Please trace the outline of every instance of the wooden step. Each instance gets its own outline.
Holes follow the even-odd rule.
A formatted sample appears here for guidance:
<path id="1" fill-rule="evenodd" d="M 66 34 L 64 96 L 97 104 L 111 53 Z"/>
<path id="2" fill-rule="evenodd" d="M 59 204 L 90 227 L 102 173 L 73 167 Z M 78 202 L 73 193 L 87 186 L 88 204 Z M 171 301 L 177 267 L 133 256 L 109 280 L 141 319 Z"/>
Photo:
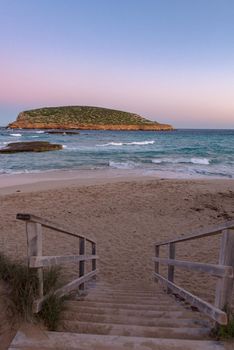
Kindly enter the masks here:
<path id="1" fill-rule="evenodd" d="M 205 321 L 200 319 L 182 318 L 179 319 L 175 318 L 168 318 L 170 317 L 165 318 L 161 317 L 157 318 L 145 318 L 144 315 L 140 317 L 138 316 L 131 316 L 121 315 L 114 313 L 106 315 L 102 315 L 93 313 L 86 313 L 69 311 L 62 313 L 61 318 L 62 322 L 65 320 L 79 321 L 84 322 L 106 323 L 123 324 L 144 326 L 163 327 L 182 327 L 180 326 L 189 327 L 207 327 L 210 325 Z"/>
<path id="2" fill-rule="evenodd" d="M 120 293 L 138 294 L 143 294 L 141 293 L 148 294 L 155 294 L 159 293 L 160 294 L 165 293 L 163 289 L 150 289 L 146 290 L 142 289 L 138 290 L 139 289 L 120 288 L 108 288 L 102 287 L 104 288 L 99 287 L 95 288 L 87 289 L 90 291 L 95 291 L 93 290 L 100 291 L 107 293 L 109 292 Z"/>
<path id="3" fill-rule="evenodd" d="M 130 297 L 132 296 L 126 297 L 118 296 L 110 297 L 112 296 L 108 297 L 102 296 L 104 297 L 98 297 L 90 295 L 89 295 L 85 297 L 80 297 L 75 300 L 80 301 L 101 302 L 121 303 L 124 304 L 132 303 L 131 304 L 136 303 L 134 304 L 149 305 L 154 305 L 158 304 L 162 305 L 165 304 L 169 306 L 169 305 L 173 305 L 177 303 L 179 303 L 179 301 L 166 297 L 168 296 L 157 298 L 153 297 L 149 298 L 141 297 Z"/>
<path id="4" fill-rule="evenodd" d="M 75 301 L 68 301 L 64 304 L 68 307 L 78 310 L 80 306 L 84 307 L 88 307 L 111 308 L 116 309 L 121 308 L 133 310 L 148 310 L 161 311 L 165 311 L 169 309 L 171 311 L 180 311 L 185 309 L 179 304 L 175 303 L 171 305 L 165 304 L 159 305 L 161 304 L 156 304 L 152 305 L 148 304 L 144 305 L 133 303 L 115 303 L 109 302 L 87 301 L 81 301 L 83 302 Z"/>
<path id="5" fill-rule="evenodd" d="M 138 287 L 129 285 L 114 285 L 114 287 L 109 285 L 96 284 L 96 285 L 91 286 L 91 288 L 87 285 L 86 284 L 87 288 L 99 290 L 105 290 L 120 291 L 124 291 L 139 292 L 153 292 L 158 291 L 162 292 L 163 291 L 163 287 L 160 285 L 156 285 L 156 284 L 151 288 Z"/>
<path id="6" fill-rule="evenodd" d="M 100 323 L 91 322 L 69 321 L 65 321 L 63 326 L 59 326 L 58 330 L 65 331 L 89 334 L 117 335 L 130 336 L 138 336 L 147 338 L 150 337 L 179 339 L 177 338 L 190 339 L 204 339 L 209 336 L 210 328 L 202 327 L 160 327 L 140 326 L 124 324 Z"/>
<path id="7" fill-rule="evenodd" d="M 127 298 L 166 298 L 170 299 L 171 297 L 172 296 L 165 293 L 132 293 L 124 292 L 118 293 L 112 292 L 114 293 L 109 292 L 97 291 L 88 291 L 86 295 L 87 296 L 103 297 L 112 298 L 116 297 Z"/>
<path id="8" fill-rule="evenodd" d="M 62 332 L 45 332 L 39 334 L 38 337 L 34 332 L 33 337 L 29 337 L 29 335 L 19 330 L 16 335 L 11 344 L 9 350 L 67 350 L 124 350 L 170 350 L 225 350 L 224 346 L 221 342 L 177 339 L 149 338 L 135 337 L 99 335 L 89 334 L 64 333 Z"/>
<path id="9" fill-rule="evenodd" d="M 191 318 L 206 319 L 204 316 L 199 313 L 191 311 L 182 310 L 178 311 L 166 310 L 159 311 L 147 310 L 142 310 L 136 309 L 138 310 L 122 308 L 114 309 L 114 313 L 119 315 L 126 316 L 134 316 L 148 318 L 157 318 L 161 317 L 166 318 Z M 66 312 L 70 312 L 74 314 L 75 315 L 78 313 L 88 313 L 104 315 L 106 314 L 108 315 L 113 314 L 113 312 L 112 308 L 104 307 L 101 308 L 97 307 L 92 307 L 84 306 L 80 302 L 79 305 L 75 305 L 78 307 L 69 308 L 68 307 Z"/>
<path id="10" fill-rule="evenodd" d="M 132 295 L 139 296 L 143 295 L 148 296 L 167 295 L 163 290 L 157 291 L 137 291 L 123 290 L 103 289 L 93 289 L 89 290 L 89 289 L 87 290 L 88 294 L 92 293 L 96 293 L 113 294 L 117 294 Z"/>

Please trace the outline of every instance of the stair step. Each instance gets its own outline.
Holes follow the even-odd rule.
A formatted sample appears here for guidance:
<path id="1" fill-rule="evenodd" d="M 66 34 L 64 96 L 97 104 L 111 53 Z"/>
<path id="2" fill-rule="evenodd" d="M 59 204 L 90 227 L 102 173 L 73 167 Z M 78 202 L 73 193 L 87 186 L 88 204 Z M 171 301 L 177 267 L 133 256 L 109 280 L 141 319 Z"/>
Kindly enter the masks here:
<path id="1" fill-rule="evenodd" d="M 197 328 L 185 327 L 151 327 L 131 325 L 124 324 L 102 323 L 89 322 L 71 321 L 65 321 L 63 326 L 60 326 L 58 330 L 65 331 L 82 333 L 112 335 L 135 336 L 145 337 L 170 338 L 177 339 L 175 338 L 192 339 L 203 339 L 209 336 L 210 328 L 202 327 Z"/>
<path id="2" fill-rule="evenodd" d="M 153 295 L 147 294 L 141 293 L 141 294 L 121 293 L 110 293 L 95 291 L 96 292 L 88 291 L 87 294 L 80 295 L 86 297 L 87 296 L 91 298 L 129 298 L 137 300 L 144 299 L 153 299 L 157 300 L 161 298 L 162 298 L 162 300 L 167 298 L 167 299 L 171 300 L 170 299 L 174 300 L 170 296 L 164 293 L 165 294 L 151 294 Z"/>
<path id="3" fill-rule="evenodd" d="M 92 288 L 89 289 L 91 290 L 95 290 L 107 292 L 128 293 L 139 294 L 143 293 L 147 294 L 164 293 L 163 289 L 162 288 L 158 289 L 157 288 L 153 289 L 140 289 L 126 288 L 110 287 L 111 288 L 96 286 L 98 287 Z"/>
<path id="4" fill-rule="evenodd" d="M 158 304 L 162 305 L 165 304 L 169 306 L 169 305 L 173 305 L 178 302 L 177 300 L 170 298 L 166 297 L 168 296 L 158 298 L 152 297 L 154 298 L 144 298 L 138 297 L 140 298 L 132 297 L 117 297 L 119 296 L 111 297 L 100 297 L 92 296 L 89 295 L 84 297 L 79 297 L 75 300 L 80 301 L 101 302 L 121 303 L 123 304 L 134 303 L 144 305 L 153 305 Z"/>
<path id="5" fill-rule="evenodd" d="M 204 319 L 205 317 L 199 313 L 191 311 L 181 310 L 183 311 L 168 311 L 168 309 L 163 311 L 144 310 L 138 310 L 122 308 L 114 309 L 114 313 L 119 315 L 126 316 L 134 316 L 148 318 L 156 318 L 160 317 L 169 318 L 198 318 L 198 319 L 202 317 Z M 67 312 L 71 312 L 75 314 L 80 313 L 88 313 L 104 315 L 112 315 L 113 313 L 113 308 L 103 307 L 101 308 L 97 307 L 93 307 L 83 306 L 80 302 L 79 305 L 67 311 Z"/>
<path id="6" fill-rule="evenodd" d="M 103 315 L 91 313 L 86 313 L 69 311 L 67 312 L 63 312 L 61 316 L 61 321 L 68 320 L 86 322 L 104 323 L 123 324 L 144 326 L 161 327 L 193 327 L 204 326 L 206 327 L 210 325 L 206 321 L 197 319 L 185 318 L 179 318 L 181 319 L 173 318 L 162 318 L 164 317 L 158 318 L 146 318 L 143 316 L 139 317 L 135 316 L 128 316 L 124 315 L 124 316 L 116 314 Z"/>
<path id="7" fill-rule="evenodd" d="M 60 350 L 118 350 L 150 350 L 198 350 L 225 350 L 224 346 L 221 342 L 209 341 L 175 339 L 151 338 L 133 337 L 100 335 L 88 334 L 65 333 L 61 332 L 44 332 L 37 337 L 35 334 L 31 338 L 22 331 L 18 331 L 10 346 L 9 350 L 49 350 L 53 349 Z"/>
<path id="8" fill-rule="evenodd" d="M 171 305 L 165 304 L 159 305 L 161 304 L 156 304 L 152 305 L 148 304 L 143 305 L 134 303 L 116 303 L 108 302 L 88 301 L 67 301 L 65 304 L 67 307 L 76 308 L 78 311 L 80 306 L 85 307 L 90 307 L 109 308 L 116 309 L 120 308 L 138 310 L 147 310 L 162 311 L 166 311 L 170 308 L 170 311 L 180 311 L 185 309 L 179 304 L 175 303 Z"/>
<path id="9" fill-rule="evenodd" d="M 147 291 L 162 290 L 162 286 L 158 284 L 154 284 L 153 286 L 144 286 L 143 284 L 139 285 L 131 284 L 114 284 L 114 288 L 113 289 L 113 284 L 107 284 L 99 282 L 97 282 L 96 285 L 93 286 L 96 288 L 103 288 L 115 290 L 123 290 L 142 291 Z"/>
<path id="10" fill-rule="evenodd" d="M 99 295 L 107 295 L 114 296 L 112 295 L 128 296 L 132 295 L 130 296 L 142 297 L 140 296 L 150 297 L 167 296 L 167 293 L 166 293 L 162 291 L 155 292 L 157 291 L 151 292 L 133 292 L 127 291 L 129 290 L 119 292 L 114 290 L 110 290 L 94 289 L 87 289 L 88 295 L 94 295 L 92 294 Z"/>

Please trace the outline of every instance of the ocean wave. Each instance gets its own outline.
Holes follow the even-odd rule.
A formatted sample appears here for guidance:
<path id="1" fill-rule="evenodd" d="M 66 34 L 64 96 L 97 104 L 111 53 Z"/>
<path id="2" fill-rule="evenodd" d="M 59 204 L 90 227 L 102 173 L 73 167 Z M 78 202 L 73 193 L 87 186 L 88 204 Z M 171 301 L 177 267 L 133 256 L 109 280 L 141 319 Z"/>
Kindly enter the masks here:
<path id="1" fill-rule="evenodd" d="M 158 164 L 163 163 L 163 159 L 152 159 L 152 163 L 154 163 Z"/>
<path id="2" fill-rule="evenodd" d="M 210 160 L 206 158 L 191 158 L 191 163 L 195 164 L 208 165 L 210 164 Z"/>
<path id="3" fill-rule="evenodd" d="M 109 161 L 109 166 L 116 169 L 132 169 L 136 167 L 136 163 L 132 162 L 133 161 L 119 162 Z"/>
<path id="4" fill-rule="evenodd" d="M 15 133 L 17 134 L 10 134 L 10 136 L 17 137 L 21 137 L 23 135 L 19 133 Z"/>
<path id="5" fill-rule="evenodd" d="M 188 163 L 202 165 L 208 165 L 210 164 L 210 160 L 207 158 L 193 158 L 189 159 L 185 158 L 177 158 L 179 159 L 171 158 L 154 158 L 156 159 L 152 159 L 152 163 L 158 164 L 165 163 L 170 163 L 179 164 Z"/>
<path id="6" fill-rule="evenodd" d="M 231 173 L 218 171 L 213 171 L 199 170 L 195 170 L 195 172 L 199 174 L 208 176 L 221 177 L 233 178 L 233 175 Z"/>
<path id="7" fill-rule="evenodd" d="M 36 133 L 41 134 L 45 133 L 45 132 L 41 130 L 37 130 L 39 131 L 36 131 Z"/>
<path id="8" fill-rule="evenodd" d="M 112 142 L 105 144 L 97 145 L 95 145 L 99 147 L 114 146 L 121 146 L 125 144 L 121 142 Z"/>
<path id="9" fill-rule="evenodd" d="M 110 142 L 105 144 L 97 145 L 95 145 L 99 147 L 116 146 L 120 146 L 137 145 L 144 145 L 153 144 L 156 142 L 152 140 L 148 141 L 142 141 L 126 142 Z"/>

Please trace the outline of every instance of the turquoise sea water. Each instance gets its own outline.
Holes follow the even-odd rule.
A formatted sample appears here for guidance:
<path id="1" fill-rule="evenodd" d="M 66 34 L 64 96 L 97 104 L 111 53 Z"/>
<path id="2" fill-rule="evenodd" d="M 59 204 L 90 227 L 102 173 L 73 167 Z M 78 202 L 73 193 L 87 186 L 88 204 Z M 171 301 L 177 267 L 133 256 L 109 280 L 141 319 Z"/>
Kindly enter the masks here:
<path id="1" fill-rule="evenodd" d="M 188 130 L 182 129 L 170 132 L 118 131 L 80 131 L 80 135 L 63 135 L 47 134 L 43 131 L 27 130 L 8 130 L 0 128 L 0 148 L 5 147 L 9 142 L 32 141 L 48 141 L 52 143 L 58 143 L 63 145 L 63 150 L 43 153 L 23 153 L 4 155 L 0 155 L 0 174 L 7 174 L 37 172 L 55 170 L 74 170 L 85 169 L 89 170 L 102 169 L 107 169 L 139 170 L 161 176 L 168 174 L 178 177 L 207 177 L 234 178 L 234 130 Z"/>

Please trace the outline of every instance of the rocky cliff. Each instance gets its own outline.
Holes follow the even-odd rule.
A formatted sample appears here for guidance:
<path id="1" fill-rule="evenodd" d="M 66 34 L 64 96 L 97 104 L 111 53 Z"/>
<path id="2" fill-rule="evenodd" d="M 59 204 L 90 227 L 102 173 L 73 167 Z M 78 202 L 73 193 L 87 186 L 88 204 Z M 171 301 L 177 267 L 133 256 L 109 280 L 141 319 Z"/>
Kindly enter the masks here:
<path id="1" fill-rule="evenodd" d="M 148 120 L 136 114 L 121 111 L 98 107 L 78 106 L 72 106 L 70 107 L 53 107 L 37 109 L 21 112 L 18 116 L 16 121 L 8 125 L 9 128 L 36 129 L 74 129 L 97 130 L 153 130 L 157 131 L 164 130 L 173 130 L 173 126 L 166 124 L 162 124 Z"/>

